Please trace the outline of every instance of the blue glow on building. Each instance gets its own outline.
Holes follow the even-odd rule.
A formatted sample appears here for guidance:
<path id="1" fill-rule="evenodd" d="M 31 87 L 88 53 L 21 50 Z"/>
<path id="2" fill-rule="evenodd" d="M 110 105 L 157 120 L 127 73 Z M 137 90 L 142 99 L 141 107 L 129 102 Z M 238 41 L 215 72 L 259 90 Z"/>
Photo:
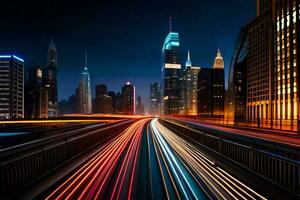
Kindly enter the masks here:
<path id="1" fill-rule="evenodd" d="M 163 49 L 163 51 L 167 49 L 169 50 L 173 48 L 171 47 L 179 47 L 180 43 L 179 45 L 179 34 L 174 32 L 170 32 L 166 38 L 164 42 Z"/>
<path id="2" fill-rule="evenodd" d="M 13 54 L 13 58 L 14 58 L 22 62 L 24 62 L 24 60 L 14 55 Z"/>
<path id="3" fill-rule="evenodd" d="M 11 58 L 11 55 L 0 55 L 0 58 Z"/>
<path id="4" fill-rule="evenodd" d="M 14 55 L 0 55 L 0 58 L 12 58 L 12 57 L 19 61 L 24 62 L 24 60 L 23 59 L 18 57 Z"/>

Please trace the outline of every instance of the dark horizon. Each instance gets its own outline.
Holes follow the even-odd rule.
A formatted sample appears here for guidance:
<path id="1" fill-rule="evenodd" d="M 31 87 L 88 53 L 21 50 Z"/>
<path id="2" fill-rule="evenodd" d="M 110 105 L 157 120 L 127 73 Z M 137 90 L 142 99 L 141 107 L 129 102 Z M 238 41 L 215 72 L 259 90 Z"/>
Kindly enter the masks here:
<path id="1" fill-rule="evenodd" d="M 136 86 L 137 94 L 142 96 L 144 104 L 148 106 L 149 87 L 151 82 L 160 80 L 161 58 L 161 48 L 169 29 L 169 17 L 172 17 L 174 31 L 179 32 L 182 57 L 180 62 L 185 63 L 188 48 L 191 52 L 191 58 L 193 65 L 204 67 L 211 67 L 218 48 L 220 48 L 225 61 L 225 76 L 226 80 L 233 50 L 240 28 L 248 23 L 255 15 L 255 3 L 251 1 L 243 2 L 234 0 L 226 1 L 216 0 L 213 7 L 209 1 L 171 1 L 159 1 L 143 3 L 143 1 L 132 1 L 125 3 L 121 1 L 99 2 L 88 1 L 84 4 L 53 1 L 40 2 L 36 1 L 22 2 L 13 5 L 9 2 L 4 3 L 4 7 L 13 7 L 14 13 L 7 9 L 2 11 L 3 26 L 7 30 L 0 33 L 0 53 L 12 52 L 25 59 L 25 68 L 35 65 L 45 66 L 47 49 L 52 36 L 58 49 L 58 91 L 59 99 L 66 99 L 75 92 L 84 64 L 84 51 L 88 50 L 88 68 L 90 73 L 93 95 L 97 84 L 104 83 L 108 85 L 108 90 L 118 92 L 126 81 L 130 81 Z"/>

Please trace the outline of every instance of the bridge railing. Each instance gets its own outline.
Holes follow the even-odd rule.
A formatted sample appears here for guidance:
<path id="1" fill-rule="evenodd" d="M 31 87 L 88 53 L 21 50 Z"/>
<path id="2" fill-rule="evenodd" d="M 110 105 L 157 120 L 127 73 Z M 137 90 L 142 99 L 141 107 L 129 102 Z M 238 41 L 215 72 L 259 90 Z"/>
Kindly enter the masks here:
<path id="1" fill-rule="evenodd" d="M 276 151 L 281 153 L 278 154 L 264 150 L 261 145 L 256 145 L 255 141 L 251 140 L 247 142 L 244 140 L 239 141 L 235 138 L 231 140 L 227 135 L 215 134 L 207 130 L 202 130 L 186 126 L 179 123 L 173 123 L 172 121 L 160 119 L 160 122 L 170 129 L 185 136 L 187 136 L 193 139 L 203 146 L 236 163 L 280 186 L 290 191 L 299 195 L 300 193 L 300 164 L 299 160 L 296 160 L 280 155 L 288 149 L 277 144 L 274 144 L 273 148 L 278 150 Z M 299 158 L 300 152 L 292 150 L 286 154 L 298 154 L 296 155 L 288 155 L 292 158 Z M 272 149 L 272 145 L 268 144 L 265 149 Z"/>
<path id="2" fill-rule="evenodd" d="M 77 133 L 67 134 L 63 134 L 59 137 L 57 137 L 36 143 L 30 145 L 30 144 L 11 149 L 0 153 L 0 197 L 8 197 L 23 188 L 33 183 L 39 179 L 82 153 L 119 133 L 127 128 L 133 121 L 130 120 L 95 130 Z"/>

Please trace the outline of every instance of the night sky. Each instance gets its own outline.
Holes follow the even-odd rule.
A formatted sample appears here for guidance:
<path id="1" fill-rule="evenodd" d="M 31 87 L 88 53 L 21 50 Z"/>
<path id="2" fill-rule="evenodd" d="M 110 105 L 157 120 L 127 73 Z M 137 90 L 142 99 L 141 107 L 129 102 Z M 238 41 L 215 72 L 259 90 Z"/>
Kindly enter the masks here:
<path id="1" fill-rule="evenodd" d="M 106 83 L 109 90 L 118 91 L 125 82 L 130 81 L 137 87 L 137 95 L 141 95 L 145 104 L 148 104 L 149 86 L 151 82 L 160 80 L 161 58 L 161 50 L 163 42 L 169 30 L 169 16 L 173 17 L 173 30 L 180 33 L 180 42 L 182 53 L 182 63 L 185 63 L 187 51 L 190 48 L 193 65 L 204 67 L 211 67 L 219 46 L 225 60 L 226 78 L 235 42 L 240 28 L 254 18 L 256 1 L 252 0 L 243 1 L 239 0 L 196 0 L 192 1 L 184 0 L 159 0 L 115 1 L 111 0 L 103 1 L 84 1 L 78 2 L 72 1 L 40 0 L 16 1 L 10 0 L 1 3 L 0 53 L 14 53 L 25 59 L 25 67 L 33 65 L 45 65 L 47 49 L 51 36 L 53 36 L 58 52 L 58 76 L 59 98 L 63 99 L 73 94 L 77 86 L 84 63 L 84 53 L 86 48 L 88 52 L 88 68 L 90 73 L 93 93 L 95 89 L 95 84 Z"/>

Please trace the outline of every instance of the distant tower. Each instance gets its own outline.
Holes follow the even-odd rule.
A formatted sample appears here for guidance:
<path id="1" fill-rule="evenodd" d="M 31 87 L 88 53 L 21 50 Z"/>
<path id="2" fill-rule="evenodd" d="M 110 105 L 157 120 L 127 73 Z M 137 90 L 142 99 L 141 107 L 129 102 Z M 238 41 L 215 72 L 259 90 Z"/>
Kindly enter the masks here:
<path id="1" fill-rule="evenodd" d="M 159 84 L 157 82 L 153 82 L 152 84 L 151 82 L 150 89 L 150 114 L 159 114 L 159 105 L 160 101 Z"/>
<path id="2" fill-rule="evenodd" d="M 122 102 L 123 106 L 123 110 L 124 114 L 135 114 L 136 112 L 135 94 L 135 86 L 133 85 L 129 82 L 127 82 L 122 88 L 122 96 L 123 100 Z"/>
<path id="3" fill-rule="evenodd" d="M 190 57 L 190 51 L 188 51 L 188 55 L 186 63 L 186 67 L 191 67 L 192 65 Z"/>
<path id="4" fill-rule="evenodd" d="M 136 110 L 137 114 L 143 115 L 144 114 L 145 114 L 144 106 L 142 100 L 141 96 L 138 96 L 137 101 L 137 106 L 136 104 L 137 108 Z"/>
<path id="5" fill-rule="evenodd" d="M 224 69 L 224 61 L 222 56 L 220 52 L 220 49 L 218 48 L 217 56 L 216 56 L 213 67 L 214 68 Z"/>
<path id="6" fill-rule="evenodd" d="M 45 80 L 44 78 L 45 83 L 48 87 L 48 117 L 57 117 L 58 115 L 58 101 L 57 82 L 57 51 L 53 38 L 51 38 L 51 39 L 48 50 L 47 57 L 47 63 L 45 71 Z"/>
<path id="7" fill-rule="evenodd" d="M 83 72 L 82 72 L 79 84 L 78 97 L 78 103 L 79 108 L 78 109 L 79 113 L 89 114 L 92 113 L 92 98 L 91 93 L 90 78 L 87 66 L 87 51 L 85 54 L 85 64 Z"/>

